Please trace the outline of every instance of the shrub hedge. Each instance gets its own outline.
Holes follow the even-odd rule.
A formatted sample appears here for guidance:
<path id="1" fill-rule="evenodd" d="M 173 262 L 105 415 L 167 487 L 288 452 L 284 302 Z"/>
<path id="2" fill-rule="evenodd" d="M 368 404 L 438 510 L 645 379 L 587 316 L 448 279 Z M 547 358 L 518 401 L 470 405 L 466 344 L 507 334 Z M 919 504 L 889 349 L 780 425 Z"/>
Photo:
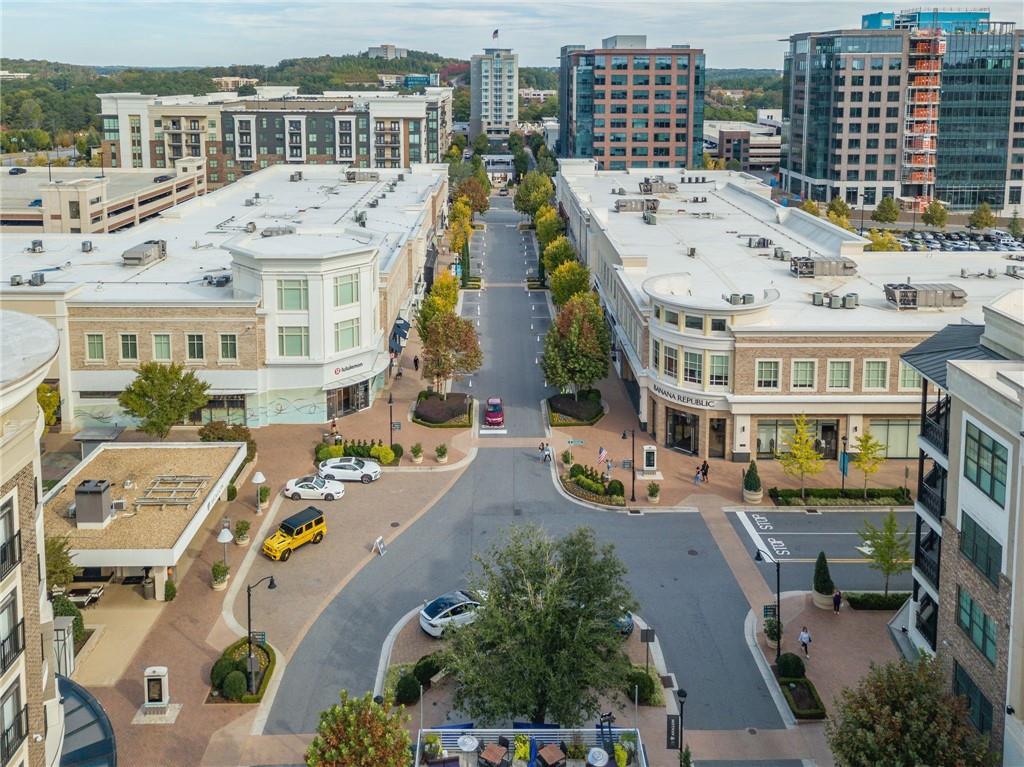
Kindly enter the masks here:
<path id="1" fill-rule="evenodd" d="M 867 501 L 865 501 L 863 489 L 849 488 L 845 489 L 833 488 L 811 488 L 806 490 L 807 505 L 857 505 L 861 504 L 872 505 L 912 505 L 912 497 L 907 489 L 899 487 L 897 488 L 869 488 L 867 492 Z M 778 505 L 802 505 L 799 489 L 771 487 L 768 492 L 770 498 Z M 829 504 L 828 501 L 840 501 L 840 503 Z M 841 503 L 848 500 L 856 503 Z"/>
<path id="2" fill-rule="evenodd" d="M 396 685 L 395 694 L 395 702 L 402 705 L 410 705 L 418 701 L 420 692 L 420 683 L 416 677 L 412 674 L 407 674 L 399 678 Z"/>
<path id="3" fill-rule="evenodd" d="M 799 719 L 823 719 L 826 715 L 824 706 L 812 682 L 805 678 L 792 678 L 780 677 L 778 681 L 781 689 L 795 717 Z M 794 698 L 794 693 L 790 688 L 790 684 L 803 689 L 814 701 L 810 708 L 800 708 Z"/>
<path id="4" fill-rule="evenodd" d="M 229 672 L 224 679 L 221 687 L 221 691 L 224 696 L 230 700 L 235 701 L 240 701 L 247 691 L 247 677 L 245 672 L 235 669 Z"/>
<path id="5" fill-rule="evenodd" d="M 572 394 L 560 394 L 552 396 L 548 400 L 549 408 L 552 414 L 557 414 L 582 423 L 593 423 L 604 414 L 600 399 L 600 393 L 596 390 L 589 390 L 585 395 L 582 391 L 578 400 Z M 590 396 L 590 392 L 596 392 L 597 397 L 596 401 Z"/>
<path id="6" fill-rule="evenodd" d="M 414 420 L 429 426 L 442 426 L 458 420 L 458 426 L 465 425 L 460 422 L 464 420 L 468 426 L 470 398 L 465 393 L 450 393 L 443 401 L 436 392 L 420 392 L 414 412 Z"/>
<path id="7" fill-rule="evenodd" d="M 581 475 L 574 479 L 575 484 L 585 490 L 595 495 L 602 496 L 607 494 L 605 486 L 601 482 L 592 480 L 585 476 Z"/>
<path id="8" fill-rule="evenodd" d="M 243 688 L 241 696 L 237 700 L 241 703 L 247 704 L 260 703 L 272 678 L 276 663 L 276 655 L 269 644 L 263 644 L 255 645 L 267 655 L 267 665 L 263 672 L 259 686 L 254 694 L 248 694 L 247 689 L 247 664 L 245 654 L 247 650 L 247 638 L 242 638 L 228 646 L 224 651 L 220 659 L 214 664 L 214 668 L 223 661 L 227 661 L 224 667 L 231 663 L 235 670 L 240 672 L 243 678 Z M 221 692 L 227 697 L 231 698 L 223 688 L 226 683 L 226 679 L 231 673 L 230 668 L 228 672 L 222 679 Z M 213 680 L 213 673 L 211 669 L 211 683 Z M 241 657 L 234 656 L 241 652 Z M 216 689 L 218 685 L 213 685 Z"/>
<path id="9" fill-rule="evenodd" d="M 73 634 L 75 642 L 80 642 L 84 640 L 86 636 L 83 617 L 79 608 L 64 595 L 53 596 L 52 605 L 54 616 L 73 617 Z"/>
<path id="10" fill-rule="evenodd" d="M 621 481 L 613 479 L 608 482 L 605 490 L 607 495 L 613 495 L 624 496 L 624 486 Z"/>
<path id="11" fill-rule="evenodd" d="M 431 679 L 442 670 L 442 665 L 438 653 L 431 653 L 420 658 L 416 663 L 413 668 L 412 674 L 424 688 L 429 687 Z"/>
<path id="12" fill-rule="evenodd" d="M 911 595 L 906 592 L 891 592 L 887 595 L 880 593 L 864 593 L 851 592 L 844 594 L 850 607 L 857 610 L 898 610 Z"/>
<path id="13" fill-rule="evenodd" d="M 805 678 L 805 665 L 802 659 L 797 655 L 793 653 L 783 653 L 780 657 L 777 664 L 778 674 L 781 677 L 794 678 Z"/>
<path id="14" fill-rule="evenodd" d="M 627 675 L 624 691 L 628 700 L 633 701 L 634 697 L 634 688 L 636 688 L 635 692 L 639 705 L 651 705 L 655 695 L 655 683 L 651 675 L 642 668 L 633 668 Z"/>

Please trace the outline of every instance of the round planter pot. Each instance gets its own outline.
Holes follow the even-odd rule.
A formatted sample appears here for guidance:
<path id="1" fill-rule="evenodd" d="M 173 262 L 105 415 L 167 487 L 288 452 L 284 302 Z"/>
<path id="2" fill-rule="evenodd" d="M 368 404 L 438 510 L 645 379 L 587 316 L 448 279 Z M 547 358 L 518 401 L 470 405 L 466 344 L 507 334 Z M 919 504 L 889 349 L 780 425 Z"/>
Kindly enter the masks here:
<path id="1" fill-rule="evenodd" d="M 247 546 L 250 542 L 250 538 L 248 534 L 242 536 L 236 536 L 235 543 L 240 546 Z"/>
<path id="2" fill-rule="evenodd" d="M 221 581 L 213 581 L 211 584 L 213 591 L 225 591 L 227 584 L 227 579 Z"/>
<path id="3" fill-rule="evenodd" d="M 422 454 L 418 456 L 411 456 L 411 459 L 412 463 L 417 464 L 421 464 L 423 461 L 423 456 Z"/>
<path id="4" fill-rule="evenodd" d="M 647 495 L 647 502 L 653 505 L 657 505 L 660 499 L 660 495 L 658 496 L 653 496 Z"/>
<path id="5" fill-rule="evenodd" d="M 436 459 L 438 464 L 445 464 L 448 462 L 448 458 L 447 454 L 443 456 L 437 456 Z"/>
<path id="6" fill-rule="evenodd" d="M 812 598 L 815 607 L 822 609 L 833 610 L 833 599 L 832 595 L 828 595 L 820 594 L 812 589 Z"/>
<path id="7" fill-rule="evenodd" d="M 763 498 L 763 490 L 754 491 L 750 491 L 743 489 L 742 493 L 744 502 L 751 504 L 758 504 L 762 502 Z"/>

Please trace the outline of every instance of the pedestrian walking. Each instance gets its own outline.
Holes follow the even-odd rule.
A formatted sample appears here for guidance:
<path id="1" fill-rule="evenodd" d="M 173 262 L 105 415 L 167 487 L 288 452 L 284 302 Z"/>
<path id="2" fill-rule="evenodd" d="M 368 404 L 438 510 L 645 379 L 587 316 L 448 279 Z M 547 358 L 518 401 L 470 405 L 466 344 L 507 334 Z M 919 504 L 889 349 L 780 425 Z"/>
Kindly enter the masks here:
<path id="1" fill-rule="evenodd" d="M 543 463 L 545 459 L 545 442 L 541 441 L 538 448 L 539 452 L 539 458 Z"/>
<path id="2" fill-rule="evenodd" d="M 420 360 L 417 354 L 413 359 L 413 364 L 415 373 L 419 371 Z"/>
<path id="3" fill-rule="evenodd" d="M 837 614 L 839 613 L 842 601 L 842 595 L 841 590 L 835 589 L 833 596 L 833 601 L 834 613 Z"/>
<path id="4" fill-rule="evenodd" d="M 609 458 L 606 462 L 607 473 L 609 477 L 610 478 L 612 474 L 613 465 L 613 461 Z"/>
<path id="5" fill-rule="evenodd" d="M 336 418 L 331 420 L 331 435 L 336 437 L 338 433 L 337 429 L 337 425 Z"/>
<path id="6" fill-rule="evenodd" d="M 708 483 L 709 465 L 705 459 L 702 464 L 700 468 L 703 483 Z"/>
<path id="7" fill-rule="evenodd" d="M 545 443 L 544 452 L 544 462 L 549 463 L 553 461 L 553 453 L 549 443 Z"/>
<path id="8" fill-rule="evenodd" d="M 693 481 L 695 486 L 699 486 L 702 480 L 702 476 L 701 467 L 698 465 L 695 470 L 694 479 Z"/>
<path id="9" fill-rule="evenodd" d="M 812 641 L 810 633 L 805 625 L 803 626 L 798 638 L 801 646 L 805 654 L 805 658 L 809 658 L 809 645 Z"/>

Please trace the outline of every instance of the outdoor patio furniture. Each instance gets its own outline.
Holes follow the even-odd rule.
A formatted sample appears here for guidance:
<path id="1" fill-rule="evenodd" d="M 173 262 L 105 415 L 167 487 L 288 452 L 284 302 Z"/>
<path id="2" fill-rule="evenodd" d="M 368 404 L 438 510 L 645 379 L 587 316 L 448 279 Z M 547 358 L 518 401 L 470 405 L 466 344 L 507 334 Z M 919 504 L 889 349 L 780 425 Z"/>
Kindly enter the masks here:
<path id="1" fill-rule="evenodd" d="M 609 762 L 609 757 L 607 752 L 603 749 L 594 746 L 588 753 L 586 763 L 591 767 L 606 767 Z"/>
<path id="2" fill-rule="evenodd" d="M 538 757 L 542 764 L 548 767 L 560 767 L 565 764 L 566 756 L 562 749 L 557 745 L 553 744 L 548 744 L 539 750 Z"/>
<path id="3" fill-rule="evenodd" d="M 495 743 L 490 743 L 485 746 L 478 758 L 478 763 L 479 767 L 502 767 L 509 750 L 506 746 Z M 503 739 L 508 742 L 504 737 L 499 739 Z"/>
<path id="4" fill-rule="evenodd" d="M 144 576 L 140 575 L 135 575 L 131 576 L 125 576 L 122 580 L 122 585 L 129 585 L 133 586 L 142 584 L 144 580 Z"/>
<path id="5" fill-rule="evenodd" d="M 87 607 L 93 599 L 91 589 L 87 588 L 79 588 L 73 589 L 66 595 L 73 604 L 81 609 Z"/>

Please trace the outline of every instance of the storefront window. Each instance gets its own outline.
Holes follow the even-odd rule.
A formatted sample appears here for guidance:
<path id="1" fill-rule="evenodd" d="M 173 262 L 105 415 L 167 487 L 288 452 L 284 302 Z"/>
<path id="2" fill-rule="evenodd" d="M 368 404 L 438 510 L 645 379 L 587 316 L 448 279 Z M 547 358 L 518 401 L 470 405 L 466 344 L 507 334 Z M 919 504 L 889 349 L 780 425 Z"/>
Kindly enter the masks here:
<path id="1" fill-rule="evenodd" d="M 920 429 L 920 423 L 918 419 L 870 419 L 869 426 L 872 436 L 885 445 L 885 458 L 910 458 L 917 457 L 918 453 L 917 439 Z"/>
<path id="2" fill-rule="evenodd" d="M 664 347 L 664 376 L 674 381 L 678 380 L 678 353 L 676 348 L 671 346 Z"/>
<path id="3" fill-rule="evenodd" d="M 722 355 L 712 354 L 710 358 L 709 384 L 713 386 L 729 386 L 729 359 L 728 355 Z"/>
<path id="4" fill-rule="evenodd" d="M 703 375 L 702 371 L 703 365 L 703 355 L 698 352 L 686 352 L 684 355 L 684 380 L 691 383 L 703 383 Z"/>

